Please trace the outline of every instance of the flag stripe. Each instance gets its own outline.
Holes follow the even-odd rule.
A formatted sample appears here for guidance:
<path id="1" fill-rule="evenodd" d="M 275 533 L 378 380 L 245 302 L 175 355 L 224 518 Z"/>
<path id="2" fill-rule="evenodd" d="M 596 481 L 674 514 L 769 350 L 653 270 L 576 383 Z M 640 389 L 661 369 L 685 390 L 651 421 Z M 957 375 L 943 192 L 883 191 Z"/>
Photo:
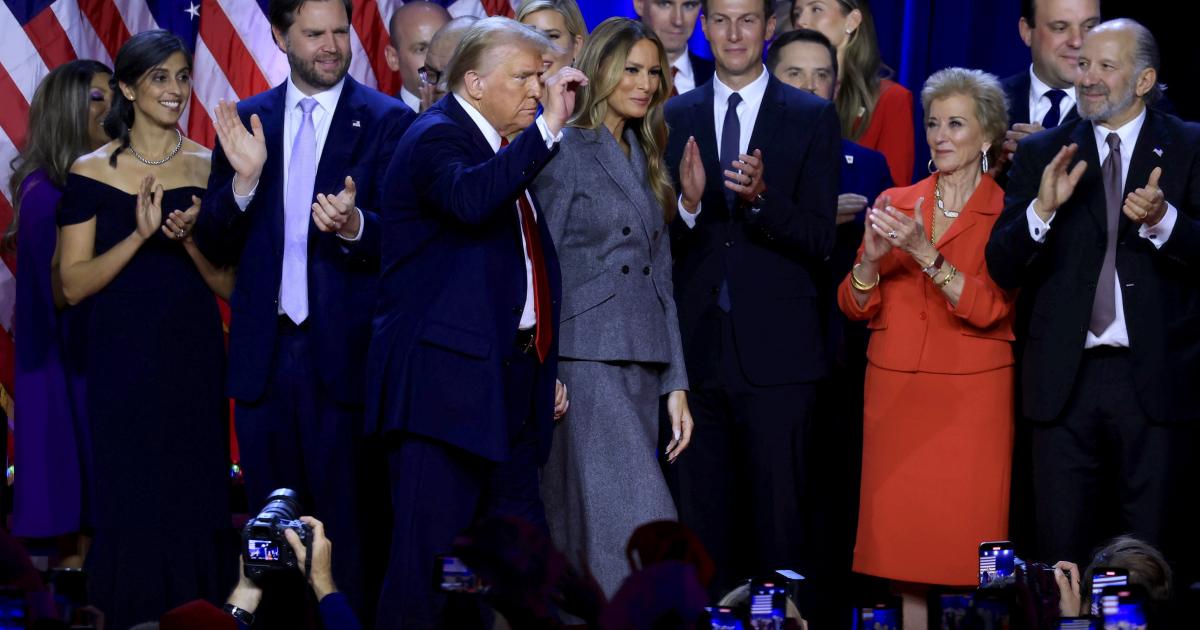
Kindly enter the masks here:
<path id="1" fill-rule="evenodd" d="M 236 95 L 244 98 L 268 89 L 270 86 L 257 68 L 245 62 L 253 59 L 225 14 L 215 2 L 206 2 L 201 10 L 200 38 L 197 43 L 197 53 L 202 43 L 212 56 L 216 65 L 224 69 L 237 68 L 237 72 L 225 74 L 225 81 L 231 85 Z"/>
<path id="2" fill-rule="evenodd" d="M 52 5 L 52 10 L 62 28 L 72 42 L 78 58 L 92 59 L 103 63 L 111 68 L 113 59 L 105 47 L 89 21 L 81 14 L 78 3 L 74 0 L 59 0 Z"/>
<path id="3" fill-rule="evenodd" d="M 116 12 L 112 10 L 111 0 L 78 0 L 81 11 L 90 22 L 111 57 L 115 59 L 121 44 L 128 40 L 131 35 L 122 17 Z"/>
<path id="4" fill-rule="evenodd" d="M 401 85 L 398 75 L 389 68 L 386 61 L 385 50 L 390 42 L 387 26 L 383 21 L 375 0 L 355 0 L 352 21 L 354 32 L 358 34 L 377 81 L 379 89 L 388 94 L 395 94 Z"/>
<path id="5" fill-rule="evenodd" d="M 5 34 L 0 40 L 0 66 L 5 69 L 26 103 L 31 99 L 37 85 L 49 70 L 26 35 L 24 29 L 9 10 L 7 4 L 0 3 L 0 33 Z M 0 91 L 1 94 L 9 95 L 13 92 Z M 5 104 L 10 100 L 18 100 L 5 98 Z"/>
<path id="6" fill-rule="evenodd" d="M 0 150 L 6 149 L 13 146 L 23 146 L 27 125 L 29 109 L 29 103 L 24 99 L 18 96 L 14 98 L 5 98 L 12 106 L 0 106 L 0 128 L 7 137 L 2 139 L 6 141 L 0 146 Z M 9 75 L 5 66 L 0 64 L 0 94 L 16 95 L 22 93 Z M 0 172 L 5 174 L 9 172 L 7 158 L 2 165 Z M 14 148 L 14 157 L 16 152 Z"/>
<path id="7" fill-rule="evenodd" d="M 266 16 L 256 3 L 245 0 L 220 0 L 219 4 L 231 24 L 235 25 L 237 35 L 266 79 L 268 84 L 272 86 L 282 83 L 290 72 L 286 56 L 278 47 L 274 41 L 270 24 Z M 239 94 L 243 99 L 253 94 Z M 201 26 L 205 26 L 205 20 L 201 18 Z"/>
<path id="8" fill-rule="evenodd" d="M 53 11 L 42 11 L 26 24 L 24 29 L 29 39 L 48 66 L 54 67 L 71 60 L 78 56 L 65 31 Z"/>

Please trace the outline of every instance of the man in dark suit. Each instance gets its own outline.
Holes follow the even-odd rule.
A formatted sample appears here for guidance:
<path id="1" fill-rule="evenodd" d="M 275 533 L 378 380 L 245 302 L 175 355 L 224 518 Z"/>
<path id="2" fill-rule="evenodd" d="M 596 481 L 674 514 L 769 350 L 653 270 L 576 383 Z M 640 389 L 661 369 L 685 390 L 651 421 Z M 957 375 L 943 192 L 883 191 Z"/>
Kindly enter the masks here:
<path id="1" fill-rule="evenodd" d="M 1010 160 L 1019 140 L 1030 134 L 1077 118 L 1075 83 L 1079 73 L 1077 59 L 1084 35 L 1100 22 L 1100 0 L 1021 0 L 1020 37 L 1031 50 L 1032 62 L 1029 69 L 1003 79 L 1001 83 L 1008 97 L 1010 130 L 1006 135 L 1004 160 Z"/>
<path id="2" fill-rule="evenodd" d="M 680 519 L 695 529 L 713 556 L 719 571 L 712 587 L 717 592 L 752 574 L 800 564 L 803 439 L 815 397 L 815 383 L 827 373 L 819 292 L 834 240 L 840 155 L 840 129 L 833 104 L 771 78 L 761 62 L 764 42 L 771 37 L 775 24 L 770 0 L 707 0 L 702 24 L 717 62 L 714 80 L 669 102 L 665 113 L 671 132 L 666 158 L 682 191 L 703 190 L 700 198 L 681 197 L 680 218 L 672 224 L 677 302 L 690 386 L 689 402 L 696 425 L 691 450 L 677 465 Z"/>
<path id="3" fill-rule="evenodd" d="M 436 79 L 431 84 L 422 77 L 422 69 L 426 67 L 426 59 L 436 33 L 452 19 L 444 7 L 429 1 L 421 0 L 407 2 L 396 8 L 389 22 L 390 43 L 385 49 L 385 58 L 389 68 L 401 76 L 402 85 L 396 96 L 415 112 L 421 112 L 433 102 Z M 428 72 L 426 68 L 424 74 L 428 79 Z"/>
<path id="4" fill-rule="evenodd" d="M 350 0 L 272 0 L 269 13 L 276 44 L 287 53 L 292 72 L 285 84 L 234 105 L 223 102 L 216 113 L 218 137 L 208 188 L 195 234 L 199 247 L 215 259 L 237 264 L 239 272 L 231 301 L 228 388 L 236 403 L 236 423 L 250 509 L 259 509 L 273 488 L 290 487 L 297 491 L 306 510 L 322 519 L 339 542 L 338 580 L 361 613 L 365 601 L 360 558 L 359 480 L 354 466 L 363 462 L 359 447 L 366 353 L 379 264 L 380 232 L 378 214 L 383 171 L 399 139 L 415 115 L 402 104 L 345 76 L 350 62 Z"/>
<path id="5" fill-rule="evenodd" d="M 1200 414 L 1200 392 L 1195 385 L 1200 374 L 1200 291 L 1194 281 L 1200 244 L 1200 128 L 1148 107 L 1159 95 L 1156 43 L 1148 30 L 1131 20 L 1116 20 L 1096 26 L 1083 40 L 1076 86 L 1081 118 L 1021 141 L 1012 166 L 1005 210 L 994 229 L 986 252 L 989 271 L 999 286 L 1027 293 L 1031 306 L 1022 361 L 1023 414 L 1032 420 L 1032 454 L 1036 519 L 1041 548 L 1038 557 L 1070 560 L 1083 566 L 1092 548 L 1112 534 L 1128 532 L 1170 551 L 1172 509 L 1184 501 L 1179 492 L 1193 423 Z"/>
<path id="6" fill-rule="evenodd" d="M 561 290 L 558 264 L 548 231 L 527 188 L 552 154 L 575 103 L 570 86 L 587 81 L 578 70 L 567 67 L 541 84 L 542 54 L 551 44 L 544 36 L 507 18 L 481 19 L 465 35 L 445 75 L 451 93 L 426 111 L 403 138 L 388 169 L 383 218 L 383 269 L 368 366 L 367 430 L 387 436 L 395 515 L 391 560 L 379 606 L 379 628 L 429 627 L 446 622 L 446 595 L 435 589 L 438 553 L 448 553 L 456 535 L 480 518 L 493 515 L 517 516 L 545 528 L 537 473 L 548 452 L 553 413 L 561 415 L 566 400 L 556 406 L 556 334 Z"/>
<path id="7" fill-rule="evenodd" d="M 694 32 L 701 6 L 700 0 L 633 0 L 634 9 L 643 22 L 655 32 L 667 53 L 673 79 L 673 96 L 685 93 L 709 81 L 714 74 L 714 62 L 696 54 L 689 49 L 688 42 Z"/>

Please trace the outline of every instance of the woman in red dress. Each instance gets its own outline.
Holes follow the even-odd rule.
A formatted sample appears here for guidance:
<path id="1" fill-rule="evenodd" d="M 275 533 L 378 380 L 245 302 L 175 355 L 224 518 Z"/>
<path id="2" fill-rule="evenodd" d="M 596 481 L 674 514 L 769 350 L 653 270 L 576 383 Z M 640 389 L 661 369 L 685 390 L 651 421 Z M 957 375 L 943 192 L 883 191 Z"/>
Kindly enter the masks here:
<path id="1" fill-rule="evenodd" d="M 1012 296 L 995 286 L 988 273 L 983 252 L 992 227 L 1003 208 L 1003 192 L 985 171 L 1002 145 L 1007 119 L 1004 93 L 994 76 L 980 71 L 950 68 L 931 75 L 921 93 L 926 117 L 926 136 L 937 172 L 914 185 L 886 190 L 870 211 L 857 263 L 838 289 L 838 304 L 851 320 L 869 320 L 870 338 L 865 386 L 862 483 L 854 571 L 891 579 L 905 600 L 905 626 L 924 628 L 926 584 L 965 586 L 978 584 L 977 547 L 981 541 L 1006 539 L 1013 430 Z"/>
<path id="2" fill-rule="evenodd" d="M 915 153 L 912 104 L 912 92 L 886 77 L 891 73 L 882 63 L 873 19 L 868 4 L 863 0 L 793 0 L 791 16 L 794 27 L 817 30 L 827 37 L 837 50 L 839 74 L 835 100 L 841 121 L 843 137 L 885 155 L 893 181 L 899 186 L 907 185 L 912 179 Z"/>

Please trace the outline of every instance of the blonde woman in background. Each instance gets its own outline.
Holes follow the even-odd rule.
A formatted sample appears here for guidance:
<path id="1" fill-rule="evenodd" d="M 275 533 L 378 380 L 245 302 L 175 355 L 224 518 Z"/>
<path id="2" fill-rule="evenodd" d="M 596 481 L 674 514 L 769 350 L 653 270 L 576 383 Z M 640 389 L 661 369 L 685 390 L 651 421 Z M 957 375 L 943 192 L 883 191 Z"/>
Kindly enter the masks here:
<path id="1" fill-rule="evenodd" d="M 552 52 L 544 55 L 544 75 L 549 76 L 565 66 L 575 66 L 576 59 L 583 49 L 588 33 L 585 21 L 575 0 L 527 0 L 521 4 L 516 16 L 518 21 L 545 34 L 559 50 L 557 53 Z"/>

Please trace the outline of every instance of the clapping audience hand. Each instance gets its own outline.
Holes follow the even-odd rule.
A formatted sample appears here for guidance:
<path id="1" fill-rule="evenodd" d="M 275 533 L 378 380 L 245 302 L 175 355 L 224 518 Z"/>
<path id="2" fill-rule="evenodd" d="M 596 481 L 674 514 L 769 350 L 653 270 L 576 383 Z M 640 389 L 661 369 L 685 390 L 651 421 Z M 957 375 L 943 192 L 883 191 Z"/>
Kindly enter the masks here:
<path id="1" fill-rule="evenodd" d="M 233 183 L 234 194 L 248 195 L 257 184 L 267 157 L 267 152 L 262 123 L 257 113 L 250 116 L 251 129 L 247 130 L 238 115 L 236 104 L 223 99 L 218 102 L 214 124 L 218 139 L 226 157 L 236 174 Z"/>
<path id="2" fill-rule="evenodd" d="M 838 196 L 838 204 L 836 216 L 836 225 L 839 226 L 854 220 L 856 215 L 867 207 L 868 199 L 862 195 L 851 193 L 843 193 Z"/>
<path id="3" fill-rule="evenodd" d="M 142 241 L 149 239 L 160 226 L 162 222 L 162 210 L 161 203 L 164 191 L 161 184 L 156 185 L 154 176 L 148 175 L 143 178 L 137 197 L 136 218 L 136 232 Z"/>
<path id="4" fill-rule="evenodd" d="M 698 145 L 694 137 L 689 137 L 685 147 L 679 170 L 682 193 L 682 204 L 685 210 L 694 214 L 701 203 L 706 182 L 706 175 L 699 151 Z"/>
<path id="5" fill-rule="evenodd" d="M 919 198 L 911 218 L 890 205 L 886 206 L 882 209 L 874 209 L 870 210 L 871 227 L 877 234 L 890 240 L 892 246 L 898 247 L 913 257 L 923 267 L 931 262 L 937 254 L 925 231 L 922 208 L 925 198 Z"/>
<path id="6" fill-rule="evenodd" d="M 323 232 L 336 232 L 346 238 L 354 238 L 358 233 L 361 221 L 360 214 L 355 206 L 356 194 L 356 186 L 352 176 L 346 175 L 344 182 L 344 189 L 336 195 L 329 195 L 322 193 L 316 194 L 316 200 L 312 205 L 312 212 L 313 220 L 319 230 Z"/>
<path id="7" fill-rule="evenodd" d="M 166 236 L 173 240 L 183 241 L 191 239 L 191 232 L 199 212 L 201 204 L 201 199 L 193 194 L 192 205 L 186 210 L 175 210 L 170 213 L 161 229 Z"/>

